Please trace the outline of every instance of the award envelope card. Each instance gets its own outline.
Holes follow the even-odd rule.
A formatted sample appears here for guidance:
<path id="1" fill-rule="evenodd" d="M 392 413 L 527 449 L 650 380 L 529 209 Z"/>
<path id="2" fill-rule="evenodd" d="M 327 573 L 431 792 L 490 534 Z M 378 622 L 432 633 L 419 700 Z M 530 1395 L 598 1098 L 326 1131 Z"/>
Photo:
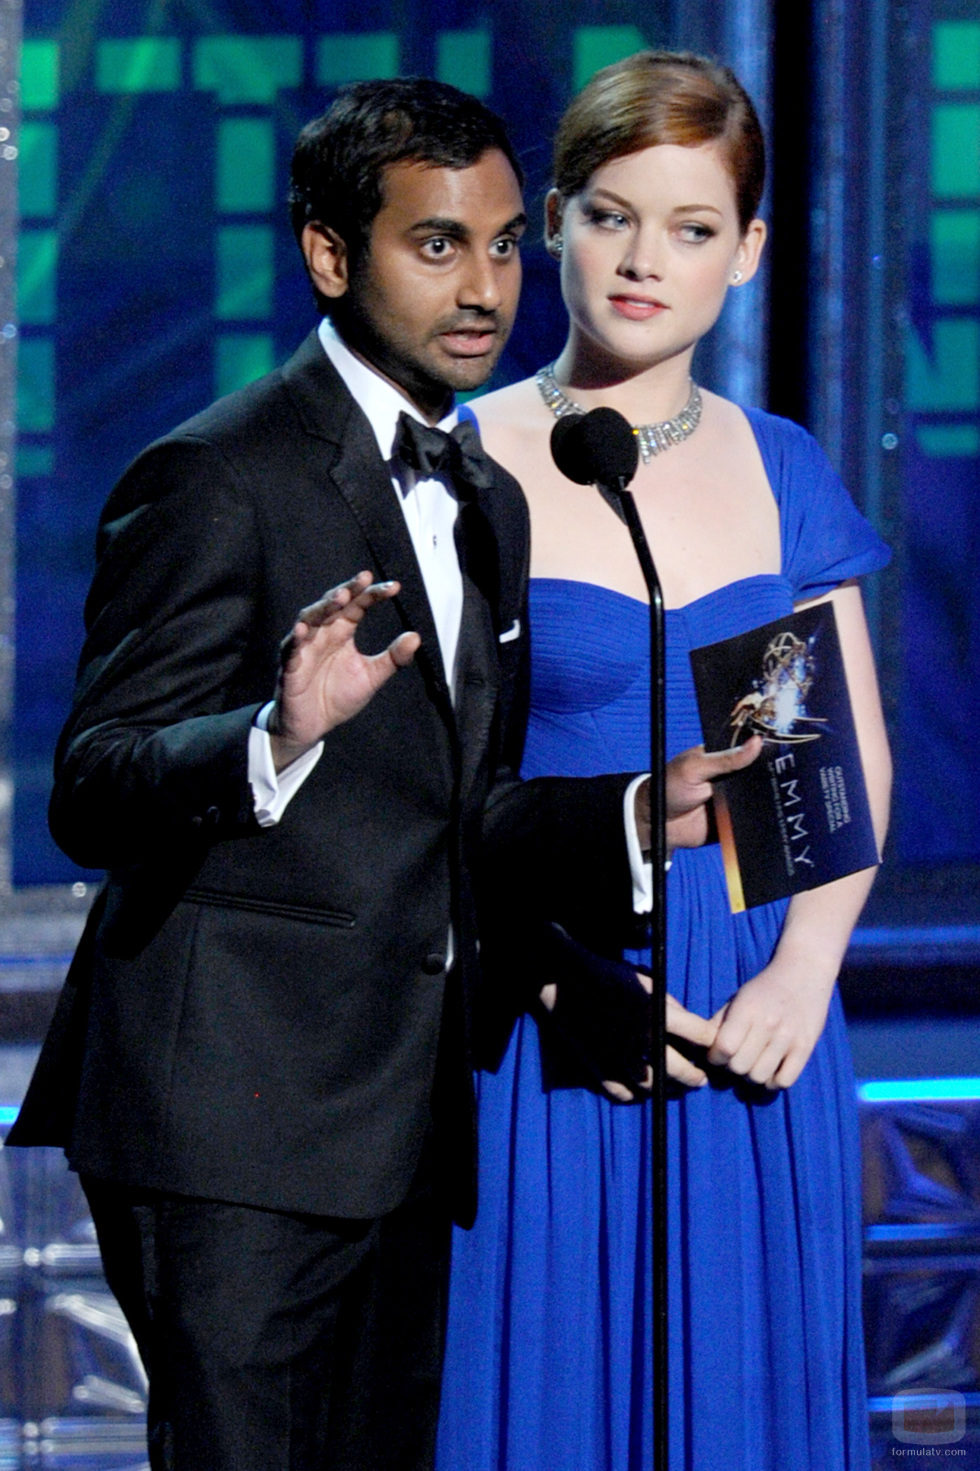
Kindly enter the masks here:
<path id="1" fill-rule="evenodd" d="M 757 733 L 763 740 L 762 753 L 751 766 L 715 784 L 714 807 L 733 913 L 814 887 L 879 862 L 832 603 L 820 603 L 734 637 L 691 651 L 705 749 L 715 751 L 741 744 Z"/>

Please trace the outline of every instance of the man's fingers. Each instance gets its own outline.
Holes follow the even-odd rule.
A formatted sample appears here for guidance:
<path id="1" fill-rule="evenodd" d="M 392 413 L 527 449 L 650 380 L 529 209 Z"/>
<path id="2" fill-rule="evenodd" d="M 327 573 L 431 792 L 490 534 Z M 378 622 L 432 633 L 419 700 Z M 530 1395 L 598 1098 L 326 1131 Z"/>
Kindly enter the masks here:
<path id="1" fill-rule="evenodd" d="M 706 801 L 711 794 L 711 783 L 746 767 L 756 760 L 764 744 L 757 734 L 742 745 L 720 751 L 706 752 L 702 746 L 691 748 L 673 759 L 668 768 L 668 809 L 677 804 L 682 812 L 690 803 Z"/>
<path id="2" fill-rule="evenodd" d="M 391 599 L 401 590 L 398 581 L 371 582 L 371 573 L 365 571 L 326 593 L 314 603 L 300 610 L 295 624 L 280 644 L 280 666 L 285 670 L 293 657 L 323 629 L 333 624 L 343 616 L 349 625 L 340 638 L 353 636 L 354 627 L 360 622 L 366 611 L 375 604 Z M 402 645 L 396 653 L 393 645 L 388 648 L 398 668 L 411 661 L 418 647 L 417 643 Z"/>
<path id="3" fill-rule="evenodd" d="M 653 1070 L 651 1065 L 647 1065 L 643 1078 L 638 1083 L 630 1086 L 614 1080 L 603 1080 L 601 1085 L 604 1092 L 614 1101 L 624 1103 L 635 1102 L 651 1092 L 653 1087 Z"/>
<path id="4" fill-rule="evenodd" d="M 673 1080 L 687 1087 L 696 1088 L 703 1086 L 707 1081 L 707 1077 L 703 1070 L 669 1045 L 666 1050 L 666 1068 L 668 1076 Z"/>
<path id="5" fill-rule="evenodd" d="M 370 572 L 364 571 L 341 585 L 331 589 L 310 605 L 300 610 L 297 616 L 297 625 L 302 624 L 311 630 L 343 614 L 354 622 L 358 622 L 368 608 L 379 602 L 390 599 L 400 591 L 400 584 L 393 580 L 372 583 Z"/>
<path id="6" fill-rule="evenodd" d="M 300 610 L 297 616 L 297 622 L 312 626 L 346 606 L 357 594 L 365 589 L 371 584 L 372 574 L 365 569 L 345 582 L 330 589 L 313 603 Z"/>
<path id="7" fill-rule="evenodd" d="M 704 764 L 701 775 L 703 780 L 713 780 L 749 766 L 756 760 L 763 747 L 762 738 L 754 734 L 743 744 L 724 751 L 703 753 L 702 759 Z"/>
<path id="8" fill-rule="evenodd" d="M 362 656 L 362 666 L 366 673 L 372 694 L 377 692 L 398 670 L 407 666 L 411 663 L 421 642 L 420 636 L 413 632 L 407 632 L 400 635 L 384 650 L 374 656 Z"/>
<path id="9" fill-rule="evenodd" d="M 396 667 L 401 668 L 410 664 L 421 644 L 421 636 L 415 632 L 405 632 L 397 637 L 389 647 L 387 651 Z"/>
<path id="10" fill-rule="evenodd" d="M 715 1039 L 717 1025 L 715 1019 L 707 1019 L 698 1014 L 688 1010 L 668 994 L 666 998 L 666 1030 L 671 1034 L 699 1046 L 710 1047 Z"/>

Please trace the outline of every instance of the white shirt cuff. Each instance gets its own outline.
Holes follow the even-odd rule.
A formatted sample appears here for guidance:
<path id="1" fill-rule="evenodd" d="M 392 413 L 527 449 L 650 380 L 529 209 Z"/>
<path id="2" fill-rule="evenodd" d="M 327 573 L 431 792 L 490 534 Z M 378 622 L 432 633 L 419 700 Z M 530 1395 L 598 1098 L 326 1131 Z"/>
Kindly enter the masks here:
<path id="1" fill-rule="evenodd" d="M 248 778 L 252 791 L 255 816 L 260 826 L 271 827 L 279 822 L 288 804 L 317 764 L 323 750 L 322 741 L 277 773 L 272 755 L 271 740 L 266 727 L 275 703 L 270 701 L 259 712 L 249 733 L 248 754 Z"/>
<path id="2" fill-rule="evenodd" d="M 635 797 L 639 788 L 647 779 L 647 775 L 640 775 L 631 782 L 624 795 L 624 821 L 627 849 L 632 879 L 634 912 L 640 914 L 652 912 L 652 863 L 643 857 L 635 820 Z"/>

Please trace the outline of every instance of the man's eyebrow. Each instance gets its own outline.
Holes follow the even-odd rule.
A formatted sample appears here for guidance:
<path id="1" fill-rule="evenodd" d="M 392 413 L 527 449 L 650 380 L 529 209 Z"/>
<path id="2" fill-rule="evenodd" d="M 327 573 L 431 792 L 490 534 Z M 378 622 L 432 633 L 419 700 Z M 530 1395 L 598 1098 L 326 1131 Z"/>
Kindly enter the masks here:
<path id="1" fill-rule="evenodd" d="M 410 228 L 410 233 L 434 233 L 458 240 L 466 240 L 471 236 L 472 230 L 456 218 L 429 217 L 415 222 Z M 528 222 L 526 213 L 521 212 L 505 223 L 495 234 L 500 235 L 522 232 L 526 229 Z"/>

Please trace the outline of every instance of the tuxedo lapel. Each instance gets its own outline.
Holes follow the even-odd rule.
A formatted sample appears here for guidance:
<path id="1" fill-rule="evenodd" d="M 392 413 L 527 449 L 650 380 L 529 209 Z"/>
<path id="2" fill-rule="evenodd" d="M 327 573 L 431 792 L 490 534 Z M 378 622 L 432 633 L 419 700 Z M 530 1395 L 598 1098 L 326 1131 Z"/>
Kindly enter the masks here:
<path id="1" fill-rule="evenodd" d="M 337 491 L 348 504 L 374 554 L 373 574 L 378 578 L 397 580 L 402 586 L 396 602 L 402 612 L 405 628 L 419 633 L 423 643 L 416 657 L 444 715 L 452 719 L 452 703 L 435 624 L 418 560 L 386 466 L 369 423 L 327 357 L 314 332 L 284 368 L 284 379 L 309 434 L 324 442 L 323 467 Z"/>
<path id="2" fill-rule="evenodd" d="M 494 653 L 495 635 L 489 608 L 481 592 L 469 577 L 464 577 L 464 599 L 457 659 L 456 700 L 455 714 L 462 748 L 461 790 L 464 798 L 486 755 L 496 703 L 498 682 L 496 661 Z"/>

